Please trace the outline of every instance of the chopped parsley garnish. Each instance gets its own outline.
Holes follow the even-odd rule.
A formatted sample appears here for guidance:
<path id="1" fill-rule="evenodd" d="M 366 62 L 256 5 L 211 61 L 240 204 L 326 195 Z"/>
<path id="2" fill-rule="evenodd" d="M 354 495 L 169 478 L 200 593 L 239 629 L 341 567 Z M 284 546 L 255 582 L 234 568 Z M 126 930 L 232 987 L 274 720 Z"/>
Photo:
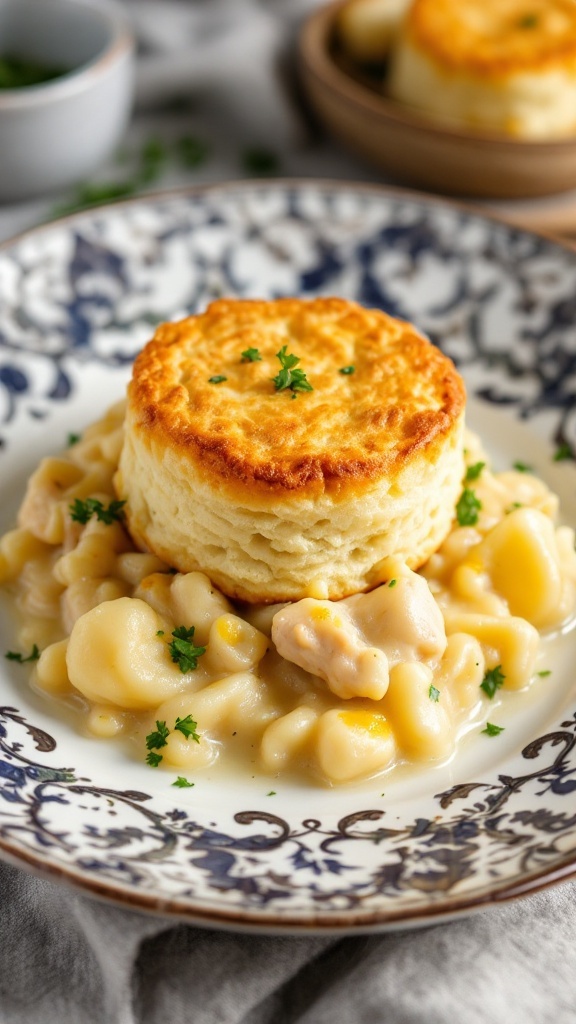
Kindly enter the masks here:
<path id="1" fill-rule="evenodd" d="M 269 791 L 267 794 L 267 796 L 272 796 L 276 795 L 276 791 Z"/>
<path id="2" fill-rule="evenodd" d="M 69 433 L 67 438 L 67 442 L 68 448 L 78 443 L 81 439 L 81 434 Z"/>
<path id="3" fill-rule="evenodd" d="M 513 467 L 517 472 L 527 473 L 532 472 L 532 467 L 529 465 L 521 461 L 516 461 L 513 463 Z"/>
<path id="4" fill-rule="evenodd" d="M 159 766 L 160 763 L 163 759 L 163 755 L 150 751 L 146 757 L 146 763 L 155 768 Z"/>
<path id="5" fill-rule="evenodd" d="M 219 384 L 226 381 L 227 377 L 223 375 L 215 375 L 210 378 L 209 378 L 208 382 L 214 384 Z"/>
<path id="6" fill-rule="evenodd" d="M 391 579 L 388 584 L 389 588 L 393 588 L 397 583 L 397 579 L 393 578 L 395 579 Z"/>
<path id="7" fill-rule="evenodd" d="M 177 717 L 174 728 L 182 733 L 186 739 L 192 739 L 199 744 L 201 738 L 197 732 L 197 723 L 190 714 L 183 719 Z"/>
<path id="8" fill-rule="evenodd" d="M 536 673 L 538 677 L 543 678 L 548 676 L 551 675 L 551 670 L 541 670 Z"/>
<path id="9" fill-rule="evenodd" d="M 182 674 L 197 668 L 198 658 L 205 653 L 206 649 L 205 647 L 196 646 L 193 642 L 195 627 L 186 628 L 185 626 L 180 626 L 175 628 L 171 635 L 174 638 L 168 645 L 172 661 L 178 664 Z"/>
<path id="10" fill-rule="evenodd" d="M 432 683 L 429 688 L 428 694 L 430 699 L 435 702 L 439 702 L 440 692 Z"/>
<path id="11" fill-rule="evenodd" d="M 465 482 L 475 481 L 480 475 L 485 466 L 485 462 L 480 461 L 476 463 L 467 467 L 465 478 Z"/>
<path id="12" fill-rule="evenodd" d="M 489 736 L 496 736 L 500 734 L 505 728 L 488 722 L 487 721 L 486 728 L 482 730 L 482 734 L 486 734 Z"/>
<path id="13" fill-rule="evenodd" d="M 300 361 L 300 357 L 287 353 L 287 345 L 284 345 L 276 355 L 281 364 L 282 368 L 276 376 L 272 379 L 276 390 L 290 389 L 294 395 L 299 391 L 304 391 L 308 392 L 313 390 L 312 386 L 308 381 L 306 377 L 306 373 L 300 369 L 296 369 L 297 365 Z"/>
<path id="14" fill-rule="evenodd" d="M 27 657 L 20 652 L 8 651 L 4 654 L 6 659 L 12 661 L 22 664 L 38 660 L 40 656 L 40 651 L 37 645 L 33 644 L 31 652 Z"/>
<path id="15" fill-rule="evenodd" d="M 558 447 L 553 457 L 553 461 L 563 461 L 568 460 L 573 458 L 572 448 L 566 442 Z"/>
<path id="16" fill-rule="evenodd" d="M 54 212 L 58 214 L 70 213 L 113 200 L 130 196 L 154 182 L 174 163 L 192 170 L 197 167 L 207 158 L 208 148 L 202 141 L 191 136 L 183 136 L 174 142 L 155 137 L 148 138 L 135 152 L 131 153 L 125 150 L 118 153 L 116 162 L 120 165 L 132 164 L 132 176 L 115 180 L 85 184 L 78 188 L 70 201 L 59 206 Z M 0 65 L 0 80 L 2 74 Z"/>
<path id="17" fill-rule="evenodd" d="M 146 736 L 146 746 L 148 750 L 158 749 L 166 745 L 170 730 L 167 728 L 165 720 L 161 721 L 156 720 L 156 729 Z"/>
<path id="18" fill-rule="evenodd" d="M 184 777 L 178 776 L 176 780 L 171 785 L 180 788 L 190 788 L 194 786 L 194 782 L 190 782 Z"/>
<path id="19" fill-rule="evenodd" d="M 76 498 L 73 503 L 69 505 L 71 519 L 82 524 L 86 524 L 92 516 L 96 515 L 97 520 L 107 525 L 111 525 L 115 521 L 122 521 L 124 517 L 123 507 L 127 503 L 123 500 L 112 500 L 106 508 L 99 499 L 89 498 L 83 500 Z"/>
<path id="20" fill-rule="evenodd" d="M 343 375 L 350 375 L 354 373 L 355 371 L 355 366 L 353 365 L 349 365 L 344 367 L 340 368 L 338 372 Z"/>
<path id="21" fill-rule="evenodd" d="M 502 672 L 501 665 L 497 665 L 492 669 L 488 670 L 485 675 L 480 687 L 491 700 L 499 688 L 504 684 L 505 676 Z"/>
<path id="22" fill-rule="evenodd" d="M 476 524 L 478 520 L 478 511 L 482 508 L 482 504 L 472 489 L 464 488 L 456 506 L 456 515 L 459 526 L 472 526 Z"/>
<path id="23" fill-rule="evenodd" d="M 163 759 L 163 755 L 156 752 L 167 744 L 167 740 L 171 731 L 167 726 L 165 720 L 160 721 L 156 720 L 156 729 L 146 736 L 146 746 L 149 752 L 145 760 L 151 767 L 157 767 Z M 196 730 L 198 725 L 189 714 L 185 719 L 177 718 L 173 729 L 182 732 L 186 739 L 193 739 L 199 743 L 200 737 Z M 195 785 L 180 777 L 172 784 L 182 788 Z"/>
<path id="24" fill-rule="evenodd" d="M 521 502 L 512 502 L 510 506 L 508 506 L 505 510 L 505 514 L 509 514 L 513 511 L 524 506 L 522 504 Z"/>
<path id="25" fill-rule="evenodd" d="M 255 362 L 263 360 L 259 352 L 258 348 L 253 347 L 249 347 L 241 353 L 241 362 Z"/>
<path id="26" fill-rule="evenodd" d="M 537 27 L 539 20 L 538 16 L 533 13 L 528 13 L 520 18 L 518 22 L 518 27 L 522 29 L 532 29 Z"/>

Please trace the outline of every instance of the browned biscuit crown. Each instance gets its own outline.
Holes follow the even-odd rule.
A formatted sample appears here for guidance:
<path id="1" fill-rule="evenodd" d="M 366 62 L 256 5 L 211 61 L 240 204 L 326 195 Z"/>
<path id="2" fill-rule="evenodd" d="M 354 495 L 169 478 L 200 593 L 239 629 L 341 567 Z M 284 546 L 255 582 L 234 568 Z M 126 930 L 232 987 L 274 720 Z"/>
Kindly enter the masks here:
<path id="1" fill-rule="evenodd" d="M 452 482 L 438 500 L 445 510 L 438 520 L 442 536 L 447 532 L 461 478 L 461 430 L 465 398 L 463 383 L 451 363 L 410 324 L 338 298 L 286 299 L 270 301 L 222 299 L 210 305 L 204 314 L 161 326 L 137 359 L 129 389 L 126 437 L 118 478 L 118 491 L 128 502 L 128 521 L 135 539 L 181 570 L 202 569 L 228 594 L 254 601 L 293 600 L 321 581 L 333 597 L 371 586 L 376 563 L 391 552 L 384 538 L 390 531 L 395 494 L 398 514 L 421 490 L 424 479 L 433 478 L 433 492 L 446 471 Z M 440 541 L 430 537 L 430 522 L 420 524 L 425 537 L 404 538 L 410 564 L 420 564 Z M 309 390 L 278 386 L 285 357 L 295 356 Z"/>
<path id="2" fill-rule="evenodd" d="M 499 76 L 544 70 L 561 66 L 576 67 L 576 4 L 571 0 L 413 0 L 406 22 L 408 31 L 417 45 L 446 69 L 458 69 L 490 76 Z"/>

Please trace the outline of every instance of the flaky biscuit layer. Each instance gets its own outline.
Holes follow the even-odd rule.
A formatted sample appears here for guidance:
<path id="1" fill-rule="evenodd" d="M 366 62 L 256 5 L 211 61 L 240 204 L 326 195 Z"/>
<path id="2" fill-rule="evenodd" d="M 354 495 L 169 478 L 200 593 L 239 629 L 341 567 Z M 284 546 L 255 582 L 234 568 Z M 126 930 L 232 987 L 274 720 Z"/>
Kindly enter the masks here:
<path id="1" fill-rule="evenodd" d="M 251 601 L 294 600 L 313 589 L 336 598 L 378 583 L 378 562 L 390 554 L 403 554 L 411 566 L 422 564 L 447 533 L 461 484 L 464 386 L 450 361 L 408 324 L 341 299 L 323 298 L 314 300 L 219 300 L 202 315 L 162 326 L 137 359 L 129 392 L 125 442 L 117 482 L 118 495 L 127 499 L 128 524 L 135 539 L 180 570 L 202 569 L 229 595 Z M 273 380 L 281 368 L 277 353 L 283 348 L 297 356 L 313 391 L 276 390 Z M 241 353 L 256 349 L 260 358 L 249 362 Z"/>

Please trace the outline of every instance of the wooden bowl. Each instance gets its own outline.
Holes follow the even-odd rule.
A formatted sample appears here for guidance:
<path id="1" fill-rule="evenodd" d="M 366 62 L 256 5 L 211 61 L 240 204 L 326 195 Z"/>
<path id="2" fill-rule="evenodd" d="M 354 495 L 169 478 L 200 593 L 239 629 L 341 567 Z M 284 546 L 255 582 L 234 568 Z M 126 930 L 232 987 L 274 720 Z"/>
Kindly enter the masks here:
<path id="1" fill-rule="evenodd" d="M 343 63 L 335 42 L 335 16 L 341 4 L 341 0 L 315 12 L 304 24 L 298 43 L 299 70 L 304 89 L 319 120 L 352 151 L 399 181 L 421 188 L 459 196 L 494 198 L 516 198 L 545 195 L 576 188 L 576 137 L 550 141 L 527 141 L 511 139 L 503 135 L 471 131 L 434 122 L 406 105 L 386 97 L 377 78 L 372 80 L 350 62 Z"/>

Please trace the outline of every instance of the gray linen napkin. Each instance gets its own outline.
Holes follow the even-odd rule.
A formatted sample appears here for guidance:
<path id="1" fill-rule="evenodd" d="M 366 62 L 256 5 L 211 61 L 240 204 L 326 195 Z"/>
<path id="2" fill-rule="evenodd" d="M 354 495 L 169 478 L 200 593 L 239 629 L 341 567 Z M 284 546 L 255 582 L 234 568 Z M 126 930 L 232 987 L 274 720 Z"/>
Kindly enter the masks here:
<path id="1" fill-rule="evenodd" d="M 354 937 L 276 937 L 206 930 L 109 906 L 90 899 L 65 886 L 39 880 L 5 865 L 0 866 L 0 1021 L 5 1024 L 198 1024 L 424 1024 L 573 1024 L 576 1014 L 576 886 L 570 882 L 507 906 L 497 907 L 424 929 Z"/>

